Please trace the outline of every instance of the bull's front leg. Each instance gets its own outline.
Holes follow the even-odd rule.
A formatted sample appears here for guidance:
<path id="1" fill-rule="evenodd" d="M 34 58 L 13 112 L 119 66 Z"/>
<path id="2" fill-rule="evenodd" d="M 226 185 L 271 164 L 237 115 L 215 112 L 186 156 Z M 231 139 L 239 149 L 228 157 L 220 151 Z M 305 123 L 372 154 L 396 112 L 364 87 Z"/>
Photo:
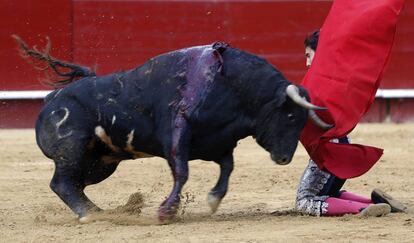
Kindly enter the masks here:
<path id="1" fill-rule="evenodd" d="M 158 217 L 161 222 L 165 222 L 171 219 L 176 215 L 180 202 L 180 197 L 182 189 L 188 178 L 188 164 L 189 142 L 190 131 L 187 122 L 183 116 L 180 113 L 176 118 L 174 124 L 172 135 L 172 143 L 170 153 L 168 157 L 168 163 L 171 169 L 174 181 L 174 185 L 172 190 L 169 196 L 161 205 L 158 213 Z"/>
<path id="2" fill-rule="evenodd" d="M 209 193 L 208 196 L 207 201 L 210 207 L 212 213 L 215 213 L 222 200 L 226 194 L 228 189 L 229 179 L 230 176 L 233 170 L 233 166 L 234 162 L 233 157 L 233 151 L 229 153 L 220 160 L 216 161 L 220 166 L 220 175 L 219 179 L 217 183 L 214 187 Z"/>

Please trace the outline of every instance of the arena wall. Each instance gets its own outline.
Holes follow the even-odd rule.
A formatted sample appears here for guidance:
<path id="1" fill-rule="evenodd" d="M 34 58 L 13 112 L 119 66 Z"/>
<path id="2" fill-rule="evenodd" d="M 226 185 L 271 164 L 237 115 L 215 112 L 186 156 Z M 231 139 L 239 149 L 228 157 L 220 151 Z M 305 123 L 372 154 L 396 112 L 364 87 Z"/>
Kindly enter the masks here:
<path id="1" fill-rule="evenodd" d="M 45 37 L 49 36 L 52 41 L 52 55 L 58 58 L 82 64 L 96 69 L 98 74 L 104 74 L 136 67 L 151 57 L 178 48 L 209 43 L 219 40 L 227 42 L 234 46 L 257 54 L 265 58 L 282 71 L 289 80 L 298 84 L 305 73 L 303 49 L 303 39 L 308 33 L 321 25 L 330 8 L 331 1 L 265 0 L 259 1 L 229 0 L 217 1 L 157 0 L 153 1 L 131 0 L 24 0 L 16 1 L 0 0 L 0 43 L 2 47 L 0 51 L 0 75 L 0 128 L 23 127 L 33 127 L 37 115 L 43 99 L 9 95 L 11 91 L 44 90 L 51 89 L 38 82 L 44 77 L 41 72 L 34 69 L 18 55 L 17 47 L 10 35 L 17 34 L 31 45 L 44 46 L 46 42 Z M 414 121 L 414 100 L 409 93 L 414 91 L 414 69 L 410 67 L 414 62 L 414 2 L 406 0 L 406 7 L 403 12 L 398 27 L 395 45 L 381 87 L 383 91 L 364 118 L 364 122 L 401 122 Z"/>

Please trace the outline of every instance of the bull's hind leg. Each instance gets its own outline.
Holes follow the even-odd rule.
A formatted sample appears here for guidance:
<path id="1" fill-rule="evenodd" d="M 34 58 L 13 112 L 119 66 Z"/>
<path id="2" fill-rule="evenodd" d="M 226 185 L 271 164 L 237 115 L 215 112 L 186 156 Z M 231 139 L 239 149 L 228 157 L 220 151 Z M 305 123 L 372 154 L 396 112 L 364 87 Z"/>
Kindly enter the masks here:
<path id="1" fill-rule="evenodd" d="M 87 222 L 86 214 L 93 212 L 101 211 L 101 209 L 88 199 L 84 192 L 85 187 L 89 185 L 98 183 L 109 177 L 117 168 L 119 160 L 115 160 L 105 159 L 103 160 L 87 156 L 79 163 L 71 163 L 71 166 L 65 166 L 69 163 L 61 160 L 55 161 L 56 165 L 56 169 L 50 185 L 53 191 L 68 205 L 71 210 L 79 216 L 81 222 Z"/>
<path id="2" fill-rule="evenodd" d="M 88 199 L 84 192 L 84 190 L 88 182 L 86 179 L 90 179 L 95 174 L 90 172 L 90 169 L 96 160 L 91 157 L 88 153 L 88 146 L 90 139 L 88 133 L 83 131 L 72 129 L 70 135 L 57 140 L 53 154 L 55 165 L 55 172 L 50 184 L 51 189 L 67 204 L 72 211 L 80 217 L 84 217 L 88 212 L 100 210 L 95 204 Z"/>
<path id="3" fill-rule="evenodd" d="M 234 162 L 232 152 L 224 156 L 221 160 L 216 162 L 220 165 L 220 175 L 219 179 L 217 183 L 214 187 L 209 193 L 208 196 L 207 201 L 210 207 L 212 213 L 215 213 L 222 200 L 226 194 L 228 189 L 229 179 L 230 176 L 233 170 L 233 166 Z"/>
<path id="4" fill-rule="evenodd" d="M 84 184 L 83 173 L 80 165 L 81 161 L 71 161 L 63 159 L 59 159 L 54 161 L 56 166 L 54 175 L 50 184 L 51 189 L 68 205 L 71 210 L 81 218 L 85 216 L 92 211 L 98 211 L 100 210 L 94 203 L 90 201 L 84 193 L 85 183 Z"/>
<path id="5" fill-rule="evenodd" d="M 65 107 L 56 108 L 52 107 L 43 110 L 36 125 L 36 139 L 39 146 L 45 154 L 55 162 L 55 172 L 50 184 L 51 189 L 68 205 L 70 209 L 80 217 L 85 216 L 88 212 L 99 210 L 99 208 L 89 200 L 83 191 L 87 183 L 91 183 L 102 180 L 87 173 L 93 169 L 94 161 L 89 150 L 93 149 L 91 143 L 93 135 L 88 116 L 83 112 L 83 108 L 76 103 L 67 101 Z M 96 155 L 96 150 L 92 152 Z M 84 180 L 88 178 L 90 182 Z"/>

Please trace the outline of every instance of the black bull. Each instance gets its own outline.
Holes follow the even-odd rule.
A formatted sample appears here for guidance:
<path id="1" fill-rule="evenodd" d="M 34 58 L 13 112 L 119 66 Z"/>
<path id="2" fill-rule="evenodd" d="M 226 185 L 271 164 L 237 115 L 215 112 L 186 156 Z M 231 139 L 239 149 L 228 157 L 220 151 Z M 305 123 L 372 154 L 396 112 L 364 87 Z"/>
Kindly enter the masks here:
<path id="1" fill-rule="evenodd" d="M 220 176 L 217 183 L 209 193 L 208 202 L 213 213 L 227 192 L 229 177 L 233 169 L 233 152 L 238 140 L 252 135 L 261 146 L 270 153 L 273 160 L 281 165 L 289 163 L 296 149 L 300 133 L 308 117 L 308 110 L 298 105 L 298 101 L 308 99 L 306 91 L 293 85 L 277 70 L 263 59 L 256 56 L 220 43 L 212 45 L 195 47 L 175 51 L 155 57 L 135 69 L 98 77 L 89 73 L 81 79 L 53 92 L 49 95 L 36 123 L 36 137 L 38 145 L 46 156 L 55 161 L 55 172 L 50 185 L 52 190 L 80 217 L 85 217 L 88 213 L 100 209 L 84 195 L 84 187 L 97 183 L 112 175 L 121 160 L 157 156 L 165 158 L 170 166 L 174 180 L 174 184 L 171 194 L 161 205 L 159 211 L 159 220 L 167 220 L 174 216 L 179 204 L 181 191 L 188 178 L 188 160 L 200 159 L 213 161 L 220 165 Z M 296 96 L 286 95 L 293 89 Z"/>

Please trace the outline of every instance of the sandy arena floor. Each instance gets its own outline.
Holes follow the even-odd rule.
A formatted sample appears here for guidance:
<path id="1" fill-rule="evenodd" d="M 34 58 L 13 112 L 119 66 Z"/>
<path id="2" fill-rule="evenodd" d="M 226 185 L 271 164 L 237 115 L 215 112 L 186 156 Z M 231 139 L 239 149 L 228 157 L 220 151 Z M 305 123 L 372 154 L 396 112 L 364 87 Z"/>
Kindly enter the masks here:
<path id="1" fill-rule="evenodd" d="M 49 184 L 54 168 L 53 162 L 44 157 L 35 144 L 34 130 L 0 130 L 0 242 L 49 242 L 53 241 L 88 242 L 282 242 L 320 242 L 324 241 L 349 242 L 414 242 L 414 213 L 402 214 L 393 214 L 380 218 L 360 218 L 355 216 L 333 217 L 311 217 L 297 215 L 288 211 L 293 208 L 296 187 L 307 160 L 306 152 L 300 146 L 292 163 L 287 166 L 278 166 L 270 160 L 268 154 L 250 138 L 241 141 L 235 153 L 235 169 L 231 179 L 229 192 L 215 215 L 209 215 L 209 209 L 206 203 L 206 195 L 218 178 L 218 166 L 212 162 L 194 161 L 190 162 L 190 178 L 185 187 L 178 221 L 168 225 L 157 225 L 155 218 L 157 209 L 160 203 L 170 191 L 172 184 L 169 168 L 164 160 L 156 158 L 122 162 L 115 173 L 111 177 L 100 184 L 88 187 L 86 191 L 91 200 L 107 211 L 96 217 L 96 221 L 86 224 L 79 224 L 75 216 L 49 188 Z M 373 145 L 385 148 L 385 154 L 377 165 L 367 174 L 359 178 L 347 181 L 344 188 L 368 196 L 373 188 L 381 188 L 407 204 L 410 208 L 414 208 L 414 124 L 397 125 L 393 124 L 359 125 L 352 135 L 353 142 Z M 140 216 L 128 214 L 114 209 L 125 204 L 132 193 L 141 192 L 144 196 L 144 206 Z"/>

